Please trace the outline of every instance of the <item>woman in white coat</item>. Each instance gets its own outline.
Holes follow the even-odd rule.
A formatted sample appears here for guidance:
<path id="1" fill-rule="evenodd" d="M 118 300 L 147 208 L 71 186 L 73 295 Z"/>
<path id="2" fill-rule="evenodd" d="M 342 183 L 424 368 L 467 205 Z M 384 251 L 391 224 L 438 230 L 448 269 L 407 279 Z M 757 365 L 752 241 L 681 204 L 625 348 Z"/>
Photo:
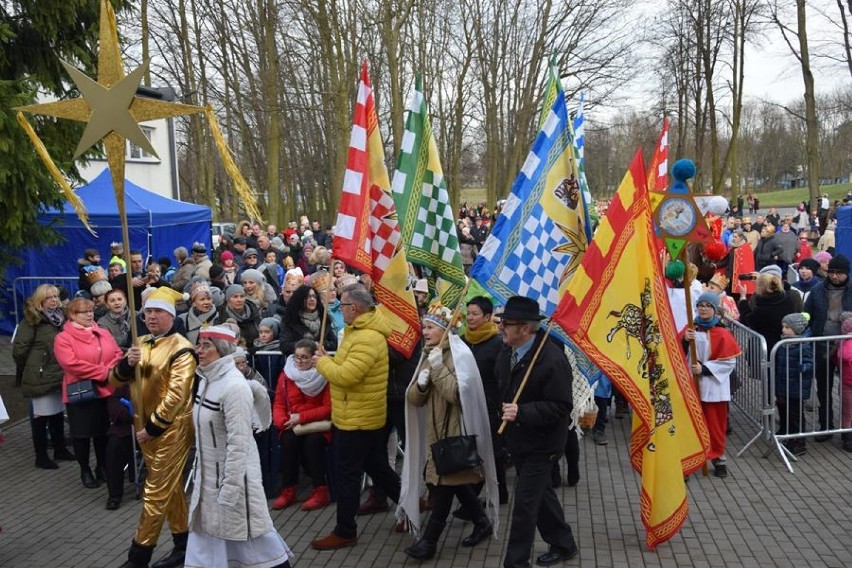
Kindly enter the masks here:
<path id="1" fill-rule="evenodd" d="M 221 568 L 233 566 L 260 568 L 288 567 L 292 552 L 274 527 L 268 511 L 262 480 L 260 461 L 252 430 L 252 412 L 254 408 L 262 419 L 262 428 L 268 428 L 272 420 L 269 399 L 261 384 L 257 390 L 236 367 L 232 356 L 237 346 L 237 330 L 223 325 L 200 330 L 197 351 L 199 359 L 197 374 L 199 379 L 193 415 L 196 437 L 196 459 L 189 513 L 189 533 L 185 563 L 186 567 Z"/>

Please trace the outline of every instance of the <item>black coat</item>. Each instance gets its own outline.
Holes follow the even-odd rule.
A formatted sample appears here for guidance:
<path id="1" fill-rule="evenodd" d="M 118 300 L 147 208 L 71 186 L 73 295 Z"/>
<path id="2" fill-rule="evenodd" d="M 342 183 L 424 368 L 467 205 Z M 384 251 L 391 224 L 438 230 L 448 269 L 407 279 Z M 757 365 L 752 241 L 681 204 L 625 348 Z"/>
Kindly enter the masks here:
<path id="1" fill-rule="evenodd" d="M 566 356 L 560 347 L 548 339 L 543 331 L 539 331 L 531 348 L 514 368 L 510 370 L 511 349 L 502 349 L 498 356 L 495 369 L 497 378 L 501 387 L 501 401 L 511 403 L 541 340 L 547 341 L 543 348 L 518 401 L 518 419 L 509 423 L 504 431 L 507 448 L 512 455 L 539 454 L 551 454 L 562 455 L 567 439 L 571 411 L 573 407 L 572 388 L 572 371 Z"/>
<path id="2" fill-rule="evenodd" d="M 741 316 L 740 320 L 745 325 L 765 338 L 767 345 L 767 355 L 771 354 L 772 348 L 781 339 L 781 321 L 785 315 L 801 311 L 801 300 L 792 296 L 798 292 L 785 292 L 771 295 L 754 295 L 749 301 L 741 300 L 738 305 Z"/>
<path id="3" fill-rule="evenodd" d="M 487 340 L 477 344 L 466 342 L 470 348 L 476 362 L 481 378 L 489 415 L 489 420 L 494 427 L 496 420 L 499 425 L 500 411 L 500 387 L 497 376 L 496 369 L 497 359 L 504 346 L 502 336 L 498 334 Z"/>
<path id="4" fill-rule="evenodd" d="M 309 328 L 300 321 L 296 322 L 290 319 L 285 319 L 281 325 L 280 342 L 281 352 L 286 357 L 295 353 L 295 344 L 302 339 L 306 339 L 319 340 L 310 332 Z M 329 319 L 326 323 L 325 336 L 323 342 L 323 346 L 326 351 L 336 351 L 338 346 L 337 341 L 337 337 Z"/>
<path id="5" fill-rule="evenodd" d="M 389 364 L 388 387 L 387 395 L 389 400 L 396 401 L 404 401 L 406 391 L 416 370 L 422 354 L 422 347 L 421 342 L 417 342 L 411 356 L 407 357 L 402 353 L 393 348 L 388 343 Z"/>

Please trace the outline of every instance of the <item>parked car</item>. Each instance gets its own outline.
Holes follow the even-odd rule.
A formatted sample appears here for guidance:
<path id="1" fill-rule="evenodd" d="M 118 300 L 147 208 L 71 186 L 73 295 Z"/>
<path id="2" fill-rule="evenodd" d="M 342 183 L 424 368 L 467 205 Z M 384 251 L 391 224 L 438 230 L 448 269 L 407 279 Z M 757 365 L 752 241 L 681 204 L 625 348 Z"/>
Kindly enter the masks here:
<path id="1" fill-rule="evenodd" d="M 214 250 L 218 245 L 222 234 L 227 233 L 234 235 L 236 232 L 236 224 L 228 222 L 217 222 L 212 224 L 211 228 L 212 236 L 212 243 Z"/>

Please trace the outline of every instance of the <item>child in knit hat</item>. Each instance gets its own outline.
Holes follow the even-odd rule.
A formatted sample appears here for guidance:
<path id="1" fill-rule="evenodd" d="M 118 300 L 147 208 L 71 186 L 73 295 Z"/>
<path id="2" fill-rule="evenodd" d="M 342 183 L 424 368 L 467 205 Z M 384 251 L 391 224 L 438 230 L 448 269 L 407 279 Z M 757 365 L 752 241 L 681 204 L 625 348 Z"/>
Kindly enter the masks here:
<path id="1" fill-rule="evenodd" d="M 838 361 L 841 366 L 841 375 L 842 379 L 841 390 L 842 413 L 841 416 L 841 428 L 845 429 L 852 428 L 852 340 L 842 340 L 838 353 Z M 842 319 L 841 332 L 845 335 L 852 335 L 852 316 Z M 845 451 L 852 452 L 852 434 L 848 433 L 842 433 L 842 446 Z"/>
<path id="2" fill-rule="evenodd" d="M 814 369 L 812 343 L 797 343 L 782 344 L 778 349 L 775 360 L 775 389 L 779 420 L 777 435 L 796 434 L 800 433 L 804 424 L 804 401 L 810 398 L 814 375 Z M 782 319 L 781 339 L 791 339 L 805 335 L 810 319 L 809 313 L 790 313 Z M 797 456 L 806 454 L 806 440 L 802 438 L 792 438 L 783 443 L 790 453 Z"/>
<path id="3" fill-rule="evenodd" d="M 686 340 L 695 342 L 695 359 L 690 361 L 690 370 L 698 379 L 701 405 L 710 438 L 710 447 L 707 455 L 714 467 L 714 476 L 721 478 L 727 477 L 726 434 L 728 419 L 728 408 L 731 397 L 731 387 L 732 375 L 736 369 L 736 359 L 741 353 L 741 349 L 732 333 L 722 324 L 720 299 L 718 295 L 707 290 L 698 296 L 693 327 L 688 327 L 684 333 Z"/>
<path id="4" fill-rule="evenodd" d="M 261 320 L 259 327 L 259 337 L 254 342 L 254 352 L 265 351 L 280 351 L 279 338 L 280 321 L 274 317 L 266 317 Z"/>

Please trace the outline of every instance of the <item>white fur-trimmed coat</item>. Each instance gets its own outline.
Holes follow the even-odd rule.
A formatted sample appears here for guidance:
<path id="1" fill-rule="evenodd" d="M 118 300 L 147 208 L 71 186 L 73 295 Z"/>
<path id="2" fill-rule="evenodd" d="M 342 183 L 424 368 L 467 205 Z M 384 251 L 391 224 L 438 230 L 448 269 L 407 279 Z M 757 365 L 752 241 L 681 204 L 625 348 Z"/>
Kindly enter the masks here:
<path id="1" fill-rule="evenodd" d="M 262 535 L 273 529 L 262 484 L 262 475 L 257 447 L 253 437 L 252 422 L 253 408 L 260 417 L 262 430 L 268 428 L 271 421 L 270 402 L 264 388 L 254 389 L 236 367 L 231 356 L 225 356 L 205 367 L 197 369 L 199 383 L 193 411 L 196 443 L 196 459 L 193 490 L 189 510 L 189 529 L 224 539 L 242 541 Z"/>

